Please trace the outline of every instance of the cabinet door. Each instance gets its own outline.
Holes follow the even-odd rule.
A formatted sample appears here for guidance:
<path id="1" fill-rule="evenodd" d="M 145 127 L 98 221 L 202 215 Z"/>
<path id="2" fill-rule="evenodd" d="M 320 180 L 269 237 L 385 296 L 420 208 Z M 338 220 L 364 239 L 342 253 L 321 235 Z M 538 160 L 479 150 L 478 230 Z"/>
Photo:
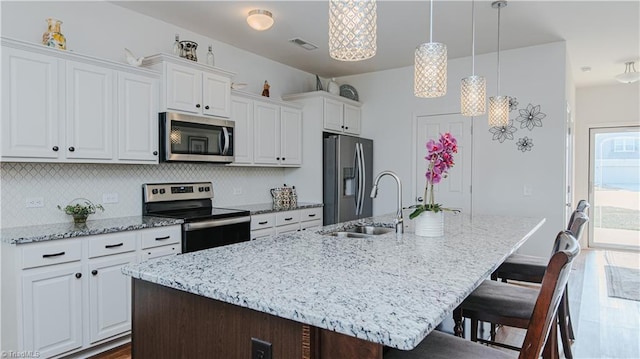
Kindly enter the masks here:
<path id="1" fill-rule="evenodd" d="M 166 108 L 193 113 L 201 113 L 202 97 L 202 72 L 197 70 L 169 63 L 166 63 Z"/>
<path id="2" fill-rule="evenodd" d="M 118 77 L 118 159 L 147 163 L 158 163 L 158 158 L 158 81 L 152 78 L 121 72 Z"/>
<path id="3" fill-rule="evenodd" d="M 281 110 L 281 158 L 280 163 L 284 165 L 298 165 L 302 164 L 302 112 L 297 109 L 282 107 Z"/>
<path id="4" fill-rule="evenodd" d="M 239 97 L 234 97 L 232 100 L 232 114 L 231 119 L 235 121 L 234 136 L 234 163 L 243 164 L 251 164 L 253 161 L 253 144 L 254 140 L 253 133 L 253 101 Z"/>
<path id="5" fill-rule="evenodd" d="M 131 329 L 131 278 L 121 273 L 121 268 L 125 265 L 135 262 L 136 256 L 135 254 L 109 256 L 102 260 L 91 261 L 89 265 L 89 307 L 90 341 L 92 343 L 123 333 Z"/>
<path id="6" fill-rule="evenodd" d="M 73 264 L 63 264 L 25 271 L 22 277 L 22 307 L 23 329 L 23 349 L 37 351 L 45 359 L 78 348 L 82 346 L 82 284 L 84 280 L 81 273 L 82 265 L 78 262 Z"/>
<path id="7" fill-rule="evenodd" d="M 229 78 L 209 73 L 203 72 L 202 78 L 203 86 L 202 90 L 203 102 L 202 114 L 207 115 L 229 118 L 231 111 L 231 101 L 230 97 L 231 81 Z"/>
<path id="8" fill-rule="evenodd" d="M 259 164 L 278 164 L 280 159 L 280 107 L 276 105 L 259 102 L 255 102 L 254 105 L 254 157 L 254 163 Z"/>
<path id="9" fill-rule="evenodd" d="M 67 101 L 66 140 L 67 147 L 66 152 L 67 158 L 82 159 L 97 159 L 104 160 L 113 158 L 113 127 L 115 106 L 114 99 L 114 75 L 113 71 L 100 67 L 71 61 L 67 61 L 66 72 L 67 79 L 66 84 Z"/>
<path id="10" fill-rule="evenodd" d="M 343 110 L 343 103 L 330 99 L 324 99 L 324 112 L 323 116 L 324 120 L 324 128 L 327 130 L 342 132 L 343 128 L 344 117 Z"/>
<path id="11" fill-rule="evenodd" d="M 359 135 L 361 131 L 361 110 L 359 107 L 348 104 L 344 104 L 344 132 L 346 133 Z"/>
<path id="12" fill-rule="evenodd" d="M 2 48 L 2 157 L 58 158 L 64 145 L 59 142 L 59 121 L 58 60 L 48 56 L 7 48 Z"/>

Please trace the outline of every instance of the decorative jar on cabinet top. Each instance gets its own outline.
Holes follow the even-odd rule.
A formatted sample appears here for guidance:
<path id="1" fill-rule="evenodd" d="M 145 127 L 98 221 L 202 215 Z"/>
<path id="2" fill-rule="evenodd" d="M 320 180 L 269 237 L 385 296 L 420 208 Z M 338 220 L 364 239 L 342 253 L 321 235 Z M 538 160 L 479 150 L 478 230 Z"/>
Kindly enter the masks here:
<path id="1" fill-rule="evenodd" d="M 46 18 L 48 28 L 46 32 L 43 34 L 42 43 L 47 46 L 52 47 L 59 49 L 66 50 L 66 40 L 65 36 L 61 33 L 60 26 L 62 23 L 61 21 L 53 18 Z"/>

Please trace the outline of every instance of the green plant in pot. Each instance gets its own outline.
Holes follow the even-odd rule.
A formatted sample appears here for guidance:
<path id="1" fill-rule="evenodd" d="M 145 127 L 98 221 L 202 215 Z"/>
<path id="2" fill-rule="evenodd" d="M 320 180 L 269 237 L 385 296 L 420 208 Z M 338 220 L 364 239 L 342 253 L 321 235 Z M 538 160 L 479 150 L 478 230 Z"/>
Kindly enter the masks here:
<path id="1" fill-rule="evenodd" d="M 74 223 L 85 223 L 89 215 L 94 214 L 98 210 L 104 211 L 104 207 L 99 204 L 94 204 L 87 199 L 82 198 L 78 198 L 73 200 L 67 205 L 63 207 L 58 204 L 57 208 L 62 211 L 69 215 L 73 216 Z"/>

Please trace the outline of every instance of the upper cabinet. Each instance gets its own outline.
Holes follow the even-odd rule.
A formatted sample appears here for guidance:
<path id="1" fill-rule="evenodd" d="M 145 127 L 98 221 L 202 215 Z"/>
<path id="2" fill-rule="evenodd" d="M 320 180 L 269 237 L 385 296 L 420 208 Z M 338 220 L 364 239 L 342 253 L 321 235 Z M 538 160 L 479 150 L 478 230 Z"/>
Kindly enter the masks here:
<path id="1" fill-rule="evenodd" d="M 360 135 L 361 131 L 361 103 L 339 96 L 322 91 L 316 91 L 307 93 L 287 95 L 282 98 L 287 101 L 294 101 L 303 103 L 306 101 L 318 101 L 322 103 L 319 108 L 313 107 L 314 114 L 308 113 L 305 106 L 305 116 L 310 115 L 315 117 L 319 116 L 322 121 L 324 130 L 330 132 L 353 135 Z"/>
<path id="2" fill-rule="evenodd" d="M 143 65 L 162 72 L 161 111 L 173 111 L 199 115 L 229 118 L 231 114 L 231 79 L 234 74 L 217 68 L 205 65 L 168 54 L 159 54 L 145 58 Z"/>
<path id="3" fill-rule="evenodd" d="M 98 59 L 65 51 L 3 38 L 2 43 L 2 157 L 2 161 L 37 162 L 128 163 L 158 163 L 158 105 L 159 77 L 157 73 L 123 64 Z"/>
<path id="4" fill-rule="evenodd" d="M 234 165 L 271 166 L 287 167 L 299 167 L 302 163 L 302 111 L 295 105 L 287 104 L 267 98 L 238 91 L 234 91 L 232 98 L 232 119 L 235 123 L 235 156 Z"/>

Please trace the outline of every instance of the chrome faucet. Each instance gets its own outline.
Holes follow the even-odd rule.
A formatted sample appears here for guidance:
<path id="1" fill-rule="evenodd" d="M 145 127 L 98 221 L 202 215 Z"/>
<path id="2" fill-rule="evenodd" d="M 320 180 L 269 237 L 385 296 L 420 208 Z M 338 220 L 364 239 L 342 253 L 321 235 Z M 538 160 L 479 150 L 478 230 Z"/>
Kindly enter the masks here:
<path id="1" fill-rule="evenodd" d="M 372 198 L 376 198 L 378 190 L 378 184 L 380 180 L 383 176 L 388 175 L 394 178 L 397 184 L 397 196 L 398 200 L 397 205 L 397 215 L 394 221 L 396 233 L 399 234 L 404 232 L 403 222 L 402 203 L 402 186 L 401 181 L 398 175 L 391 171 L 383 171 L 376 176 L 372 190 L 370 196 Z"/>

